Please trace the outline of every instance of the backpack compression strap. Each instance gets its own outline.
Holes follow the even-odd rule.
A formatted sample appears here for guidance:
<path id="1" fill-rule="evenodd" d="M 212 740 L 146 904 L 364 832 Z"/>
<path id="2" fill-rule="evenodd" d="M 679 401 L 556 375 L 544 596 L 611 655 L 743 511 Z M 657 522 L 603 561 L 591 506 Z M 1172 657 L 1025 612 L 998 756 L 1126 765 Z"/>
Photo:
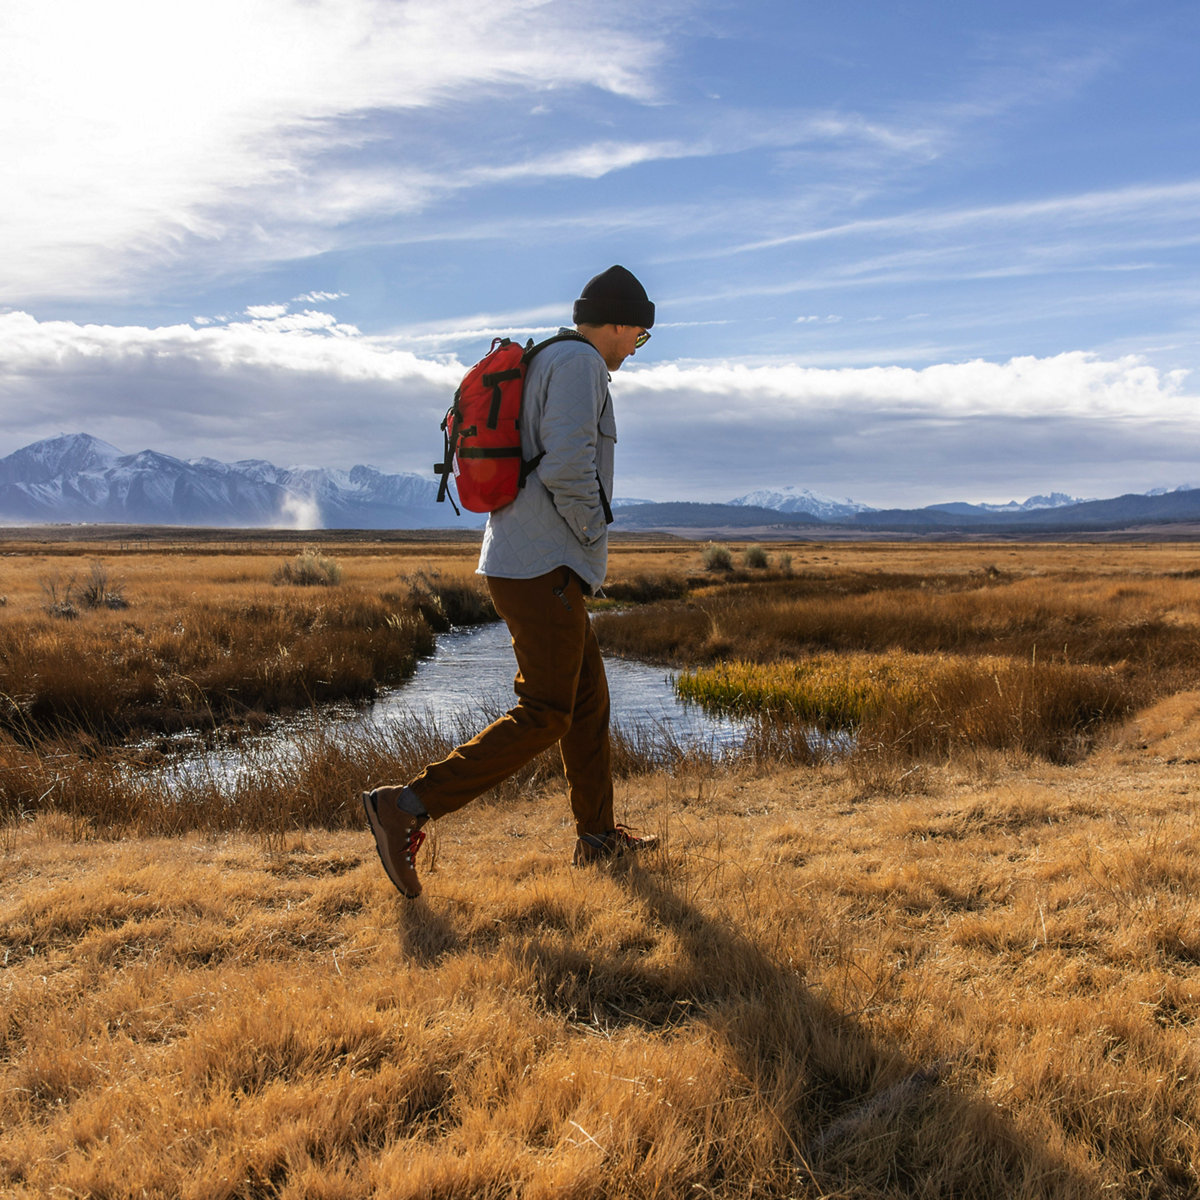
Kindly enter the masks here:
<path id="1" fill-rule="evenodd" d="M 457 516 L 461 516 L 461 512 L 449 491 L 449 481 L 453 472 L 453 459 L 455 447 L 451 440 L 450 432 L 451 418 L 457 408 L 460 392 L 456 390 L 454 403 L 440 425 L 444 435 L 444 457 L 442 463 L 434 463 L 433 472 L 441 476 L 437 497 L 437 502 L 449 501 Z"/>

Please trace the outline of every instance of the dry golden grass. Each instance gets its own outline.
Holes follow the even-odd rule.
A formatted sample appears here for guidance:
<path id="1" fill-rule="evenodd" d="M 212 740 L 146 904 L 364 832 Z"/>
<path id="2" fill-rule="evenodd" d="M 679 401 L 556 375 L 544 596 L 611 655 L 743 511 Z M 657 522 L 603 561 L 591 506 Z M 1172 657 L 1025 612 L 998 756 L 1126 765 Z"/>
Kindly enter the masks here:
<path id="1" fill-rule="evenodd" d="M 59 817 L 8 828 L 0 908 L 3 972 L 0 1185 L 14 1199 L 64 1193 L 100 1197 L 795 1196 L 1154 1197 L 1196 1194 L 1200 1115 L 1194 1023 L 1200 1015 L 1199 842 L 1188 761 L 1200 746 L 1200 695 L 1188 694 L 1149 713 L 1086 763 L 1072 768 L 984 763 L 974 772 L 931 770 L 920 796 L 862 797 L 843 767 L 703 777 L 642 776 L 621 787 L 623 816 L 665 834 L 665 850 L 628 870 L 571 869 L 565 804 L 558 792 L 475 806 L 440 824 L 425 898 L 406 904 L 385 881 L 366 832 L 292 834 L 276 851 L 243 836 L 75 842 Z"/>
<path id="2" fill-rule="evenodd" d="M 493 618 L 482 581 L 473 574 L 479 548 L 474 543 L 323 541 L 311 551 L 247 537 L 224 545 L 159 543 L 5 542 L 0 588 L 0 726 L 27 740 L 74 730 L 106 741 L 140 730 L 174 730 L 259 717 L 327 700 L 364 698 L 410 674 L 418 657 L 431 651 L 433 632 L 455 622 Z M 630 598 L 681 593 L 685 554 L 673 545 L 636 541 L 626 556 Z M 77 605 L 74 620 L 50 613 L 56 598 L 81 597 L 99 572 L 128 606 L 117 610 Z M 288 586 L 317 577 L 330 586 Z"/>
<path id="3" fill-rule="evenodd" d="M 68 621 L 47 611 L 47 593 L 67 594 L 80 568 L 32 555 L 10 564 L 4 583 L 9 601 L 0 612 L 0 725 L 27 739 L 74 731 L 107 740 L 138 731 L 200 727 L 305 707 L 324 700 L 362 699 L 410 674 L 418 658 L 433 651 L 433 632 L 451 619 L 494 617 L 473 574 L 460 563 L 425 566 L 383 555 L 356 557 L 344 571 L 337 559 L 318 559 L 346 577 L 344 583 L 320 587 L 275 586 L 277 577 L 298 577 L 297 565 L 310 561 L 241 554 L 218 557 L 140 553 L 102 563 L 102 571 L 118 585 L 127 607 L 116 610 L 95 607 Z"/>
<path id="4" fill-rule="evenodd" d="M 674 1197 L 1114 1197 L 1162 1200 L 1200 1195 L 1200 1098 L 1195 1030 L 1200 1014 L 1200 836 L 1193 801 L 1200 750 L 1200 693 L 1175 686 L 1197 613 L 1189 547 L 827 547 L 791 546 L 800 595 L 806 572 L 850 579 L 886 573 L 947 580 L 922 591 L 944 615 L 967 612 L 963 645 L 978 657 L 1025 624 L 1065 627 L 1064 614 L 1115 614 L 1141 655 L 1136 669 L 1164 692 L 1071 766 L 975 746 L 875 771 L 860 758 L 792 768 L 764 756 L 733 770 L 684 761 L 671 773 L 639 771 L 633 754 L 618 788 L 620 819 L 664 834 L 663 850 L 622 870 L 574 869 L 562 783 L 543 766 L 500 795 L 440 822 L 424 859 L 426 896 L 406 904 L 385 881 L 352 791 L 430 746 L 364 748 L 355 756 L 316 740 L 296 766 L 274 765 L 236 795 L 191 793 L 194 813 L 151 793 L 131 808 L 127 789 L 140 772 L 96 752 L 63 759 L 0 746 L 0 796 L 59 790 L 43 807 L 10 803 L 0 826 L 0 1194 L 20 1200 L 46 1196 L 243 1198 Z M 285 554 L 129 554 L 107 564 L 137 612 L 155 577 L 184 604 L 189 579 L 198 599 L 291 603 L 266 582 Z M 346 568 L 340 589 L 380 595 L 428 570 L 467 574 L 465 555 L 321 545 Z M 701 548 L 640 543 L 613 556 L 617 585 L 652 599 L 676 576 L 696 574 Z M 6 559 L 0 627 L 40 602 L 36 565 Z M 865 587 L 844 592 L 858 629 L 884 625 Z"/>
<path id="5" fill-rule="evenodd" d="M 1188 574 L 1125 575 L 1032 571 L 998 575 L 927 571 L 919 572 L 821 571 L 760 584 L 716 585 L 694 591 L 684 601 L 647 607 L 617 619 L 602 617 L 599 624 L 607 640 L 621 651 L 691 664 L 736 657 L 765 662 L 796 653 L 905 650 L 928 653 L 999 654 L 1105 665 L 1126 663 L 1157 672 L 1200 663 L 1200 580 Z"/>

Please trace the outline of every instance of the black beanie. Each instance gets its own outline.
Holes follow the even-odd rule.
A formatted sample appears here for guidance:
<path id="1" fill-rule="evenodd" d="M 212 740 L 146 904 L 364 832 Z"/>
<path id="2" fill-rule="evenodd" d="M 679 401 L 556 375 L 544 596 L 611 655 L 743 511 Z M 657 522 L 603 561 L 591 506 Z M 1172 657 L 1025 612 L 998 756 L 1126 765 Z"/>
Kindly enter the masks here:
<path id="1" fill-rule="evenodd" d="M 601 325 L 610 324 L 638 326 L 648 330 L 654 325 L 655 308 L 642 285 L 632 273 L 622 266 L 615 265 L 591 279 L 585 286 L 580 297 L 574 304 L 573 319 L 576 324 Z"/>

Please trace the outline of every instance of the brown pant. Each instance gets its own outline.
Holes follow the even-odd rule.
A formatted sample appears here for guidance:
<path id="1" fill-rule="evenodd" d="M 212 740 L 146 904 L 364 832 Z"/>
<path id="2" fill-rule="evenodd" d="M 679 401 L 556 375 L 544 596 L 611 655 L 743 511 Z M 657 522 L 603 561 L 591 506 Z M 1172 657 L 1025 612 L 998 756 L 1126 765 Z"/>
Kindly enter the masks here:
<path id="1" fill-rule="evenodd" d="M 495 607 L 509 628 L 518 668 L 514 683 L 518 703 L 471 740 L 427 768 L 410 784 L 433 819 L 457 810 L 522 767 L 543 750 L 558 742 L 568 783 L 570 802 L 578 833 L 602 834 L 614 828 L 609 728 L 609 694 L 602 656 L 586 610 L 580 578 L 563 566 L 536 578 L 520 580 L 488 576 L 487 583 Z"/>

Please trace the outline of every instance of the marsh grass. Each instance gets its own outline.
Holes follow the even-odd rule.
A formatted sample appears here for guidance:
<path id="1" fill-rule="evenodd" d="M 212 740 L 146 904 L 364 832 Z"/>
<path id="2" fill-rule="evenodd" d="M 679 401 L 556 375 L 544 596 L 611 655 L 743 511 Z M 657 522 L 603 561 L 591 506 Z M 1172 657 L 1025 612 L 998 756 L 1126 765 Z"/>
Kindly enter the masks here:
<path id="1" fill-rule="evenodd" d="M 55 735 L 72 729 L 102 738 L 144 730 L 172 730 L 205 723 L 214 715 L 230 719 L 255 710 L 273 712 L 322 700 L 369 697 L 381 683 L 402 680 L 433 647 L 433 633 L 422 620 L 394 611 L 378 598 L 351 594 L 332 604 L 255 600 L 232 604 L 195 603 L 177 613 L 176 621 L 147 628 L 139 618 L 87 620 L 73 637 L 61 637 L 52 626 L 30 621 L 0 627 L 0 687 L 20 709 L 24 726 Z"/>
<path id="2" fill-rule="evenodd" d="M 418 572 L 407 581 L 407 593 L 404 599 L 406 606 L 420 614 L 435 632 L 444 632 L 453 626 L 476 625 L 500 619 L 485 588 L 477 581 L 444 576 L 439 570 Z"/>
<path id="3" fill-rule="evenodd" d="M 84 736 L 107 742 L 141 732 L 206 727 L 307 707 L 324 701 L 366 699 L 411 674 L 420 658 L 433 652 L 434 631 L 406 583 L 374 593 L 350 587 L 268 595 L 251 591 L 213 592 L 142 599 L 129 613 L 97 609 L 66 626 L 39 613 L 6 613 L 0 628 L 0 722 L 14 737 L 51 739 Z M 494 615 L 478 587 L 451 577 L 430 582 L 423 593 L 445 618 L 464 623 Z"/>
<path id="4" fill-rule="evenodd" d="M 650 605 L 616 618 L 597 617 L 601 637 L 609 650 L 680 666 L 680 694 L 717 709 L 768 713 L 776 721 L 855 731 L 867 785 L 894 787 L 914 771 L 913 760 L 996 749 L 1066 761 L 1083 753 L 1110 723 L 1190 682 L 1200 670 L 1200 590 L 1195 579 L 1176 572 L 1154 577 L 1083 576 L 1077 571 L 1032 576 L 986 567 L 958 573 L 811 572 L 783 580 L 723 585 L 693 591 L 685 601 Z"/>
<path id="5" fill-rule="evenodd" d="M 644 571 L 606 582 L 603 591 L 606 599 L 629 604 L 647 604 L 655 601 L 683 599 L 689 588 L 689 577 L 681 573 Z"/>
<path id="6" fill-rule="evenodd" d="M 764 661 L 820 652 L 884 652 L 896 648 L 912 652 L 1000 655 L 1016 658 L 1038 657 L 1098 665 L 1128 664 L 1142 671 L 1163 674 L 1192 671 L 1200 662 L 1200 585 L 1196 580 L 1167 577 L 1125 578 L 1067 572 L 1024 575 L 971 572 L 952 574 L 837 571 L 796 572 L 792 578 L 714 586 L 691 594 L 685 602 L 644 607 L 617 620 L 603 616 L 597 621 L 609 646 L 618 652 L 691 666 L 732 657 Z"/>
<path id="7" fill-rule="evenodd" d="M 311 828 L 335 831 L 360 827 L 362 816 L 358 798 L 362 791 L 383 781 L 410 779 L 501 713 L 482 705 L 448 723 L 416 714 L 383 723 L 345 727 L 316 710 L 305 718 L 218 740 L 164 753 L 150 744 L 129 750 L 95 743 L 32 748 L 0 734 L 0 820 L 19 821 L 52 814 L 67 819 L 74 839 L 239 833 L 276 840 L 285 833 Z M 704 778 L 735 769 L 738 762 L 763 762 L 769 745 L 777 761 L 815 761 L 816 756 L 802 739 L 785 752 L 786 739 L 758 737 L 735 751 L 713 743 L 681 744 L 666 727 L 625 727 L 618 723 L 612 730 L 613 774 L 623 780 L 663 768 Z M 508 801 L 563 786 L 565 777 L 557 747 L 542 753 L 487 794 L 489 800 Z"/>
<path id="8" fill-rule="evenodd" d="M 1127 680 L 1113 669 L 982 656 L 969 658 L 892 651 L 886 654 L 822 654 L 803 660 L 766 663 L 730 662 L 679 674 L 675 686 L 681 696 L 714 711 L 765 714 L 783 722 L 834 730 L 852 730 L 862 745 L 888 746 L 909 756 L 950 754 L 957 749 L 1009 749 L 1057 760 L 1069 760 L 1087 747 L 1099 726 L 1130 713 L 1136 697 Z"/>

